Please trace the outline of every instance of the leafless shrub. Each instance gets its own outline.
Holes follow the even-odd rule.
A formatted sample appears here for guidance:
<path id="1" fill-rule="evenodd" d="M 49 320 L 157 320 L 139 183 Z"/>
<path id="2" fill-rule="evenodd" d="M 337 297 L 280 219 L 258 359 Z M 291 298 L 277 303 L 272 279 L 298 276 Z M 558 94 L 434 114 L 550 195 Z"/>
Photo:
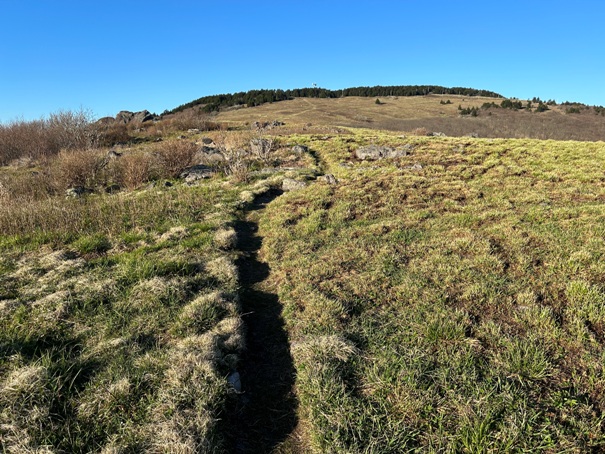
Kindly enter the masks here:
<path id="1" fill-rule="evenodd" d="M 216 136 L 214 141 L 218 149 L 225 158 L 222 169 L 227 175 L 231 175 L 235 180 L 240 182 L 247 181 L 249 177 L 252 160 L 250 149 L 250 143 L 252 139 L 252 133 L 249 131 L 231 132 L 230 133 L 224 132 Z"/>
<path id="2" fill-rule="evenodd" d="M 218 123 L 211 121 L 210 116 L 205 113 L 194 110 L 190 111 L 179 113 L 169 120 L 169 126 L 172 131 L 186 131 L 190 129 L 196 129 L 203 131 L 219 130 L 221 127 Z"/>
<path id="3" fill-rule="evenodd" d="M 117 165 L 119 166 L 119 177 L 120 185 L 130 189 L 134 189 L 139 187 L 153 179 L 155 175 L 155 169 L 156 165 L 153 158 L 149 153 L 139 152 L 133 152 L 122 155 Z"/>
<path id="4" fill-rule="evenodd" d="M 4 125 L 0 125 L 0 165 L 6 165 L 11 161 L 25 157 L 36 159 L 57 154 L 61 149 L 70 149 L 89 148 L 97 145 L 98 131 L 92 123 L 92 116 L 89 111 L 81 110 L 79 111 L 62 111 L 52 114 L 46 119 L 31 121 L 17 120 Z"/>
<path id="5" fill-rule="evenodd" d="M 97 142 L 100 147 L 109 147 L 121 143 L 126 143 L 132 139 L 128 129 L 127 125 L 122 123 L 114 123 L 116 122 L 108 124 L 99 124 L 96 126 L 97 130 Z"/>
<path id="6" fill-rule="evenodd" d="M 266 138 L 261 135 L 255 138 L 250 141 L 250 147 L 252 154 L 256 156 L 259 159 L 268 164 L 272 152 L 274 149 L 274 142 L 273 138 Z"/>
<path id="7" fill-rule="evenodd" d="M 49 116 L 47 123 L 50 134 L 50 138 L 55 144 L 58 149 L 78 149 L 89 148 L 97 144 L 98 134 L 97 128 L 93 124 L 93 117 L 90 111 L 82 110 L 76 111 L 60 111 Z"/>
<path id="8" fill-rule="evenodd" d="M 94 187 L 101 183 L 102 172 L 106 163 L 103 152 L 93 150 L 80 149 L 76 150 L 62 150 L 51 162 L 51 173 L 55 187 L 60 190 L 75 186 L 88 187 Z"/>
<path id="9" fill-rule="evenodd" d="M 194 157 L 198 150 L 198 148 L 194 143 L 183 140 L 178 141 L 172 141 L 164 142 L 155 147 L 155 154 L 157 158 L 158 172 L 158 176 L 168 178 L 175 178 L 187 167 L 192 165 Z"/>

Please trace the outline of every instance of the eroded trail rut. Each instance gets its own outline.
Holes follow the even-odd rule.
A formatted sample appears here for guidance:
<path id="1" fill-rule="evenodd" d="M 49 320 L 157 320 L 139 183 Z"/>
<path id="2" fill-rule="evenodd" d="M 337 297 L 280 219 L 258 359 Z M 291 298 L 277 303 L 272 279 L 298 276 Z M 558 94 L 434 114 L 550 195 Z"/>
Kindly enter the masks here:
<path id="1" fill-rule="evenodd" d="M 262 243 L 262 238 L 258 232 L 258 219 L 268 203 L 280 195 L 280 191 L 272 191 L 257 198 L 246 212 L 245 218 L 237 222 L 235 226 L 238 236 L 237 248 L 243 253 L 237 263 L 242 288 L 241 301 L 243 319 L 246 329 L 246 349 L 243 354 L 239 369 L 242 388 L 233 416 L 235 433 L 233 435 L 233 453 L 267 453 L 275 451 L 293 451 L 286 446 L 291 444 L 289 438 L 297 422 L 296 414 L 297 400 L 293 392 L 295 373 L 287 335 L 281 313 L 282 309 L 278 296 L 269 289 L 266 281 L 270 273 L 269 266 L 259 260 L 258 253 Z"/>

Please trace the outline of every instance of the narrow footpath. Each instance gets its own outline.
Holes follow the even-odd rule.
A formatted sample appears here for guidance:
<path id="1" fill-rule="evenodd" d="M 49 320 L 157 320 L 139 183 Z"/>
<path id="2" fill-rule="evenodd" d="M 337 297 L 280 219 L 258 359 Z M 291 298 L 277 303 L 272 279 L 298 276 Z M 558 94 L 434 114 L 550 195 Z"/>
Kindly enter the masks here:
<path id="1" fill-rule="evenodd" d="M 262 238 L 258 233 L 258 219 L 268 203 L 280 195 L 281 191 L 274 190 L 257 198 L 246 212 L 245 217 L 236 223 L 235 227 L 238 237 L 237 249 L 242 253 L 240 259 L 236 262 L 240 275 L 242 316 L 246 331 L 246 346 L 239 369 L 242 388 L 233 416 L 234 427 L 237 432 L 233 434 L 233 452 L 246 453 L 296 452 L 292 444 L 291 435 L 297 423 L 297 400 L 293 390 L 295 375 L 287 334 L 281 313 L 282 309 L 278 296 L 269 289 L 266 281 L 270 273 L 269 265 L 258 260 L 258 253 L 262 244 Z"/>

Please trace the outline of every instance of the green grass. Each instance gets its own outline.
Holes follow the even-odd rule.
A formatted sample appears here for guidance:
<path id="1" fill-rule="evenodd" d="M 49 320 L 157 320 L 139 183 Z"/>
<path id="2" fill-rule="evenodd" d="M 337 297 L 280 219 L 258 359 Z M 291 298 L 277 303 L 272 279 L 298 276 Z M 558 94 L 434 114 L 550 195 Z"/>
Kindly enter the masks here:
<path id="1" fill-rule="evenodd" d="M 374 131 L 354 131 L 350 136 L 297 136 L 292 140 L 309 146 L 341 182 L 336 186 L 318 184 L 299 192 L 287 194 L 269 206 L 262 219 L 263 251 L 281 298 L 296 360 L 301 429 L 315 452 L 540 452 L 583 452 L 605 448 L 602 420 L 605 374 L 603 367 L 605 300 L 603 256 L 605 225 L 605 185 L 600 164 L 605 158 L 604 143 L 409 137 L 405 139 Z M 391 145 L 412 144 L 412 154 L 398 161 L 356 162 L 351 151 L 368 143 Z"/>
<path id="2" fill-rule="evenodd" d="M 136 192 L 114 196 L 94 196 L 81 200 L 58 199 L 3 208 L 0 271 L 0 443 L 7 452 L 34 452 L 46 446 L 57 452 L 138 452 L 145 451 L 214 452 L 224 449 L 224 433 L 218 423 L 232 394 L 225 377 L 236 368 L 243 344 L 237 297 L 238 286 L 233 251 L 214 246 L 214 236 L 234 219 L 241 189 L 215 182 L 191 188 L 179 186 L 169 190 Z"/>

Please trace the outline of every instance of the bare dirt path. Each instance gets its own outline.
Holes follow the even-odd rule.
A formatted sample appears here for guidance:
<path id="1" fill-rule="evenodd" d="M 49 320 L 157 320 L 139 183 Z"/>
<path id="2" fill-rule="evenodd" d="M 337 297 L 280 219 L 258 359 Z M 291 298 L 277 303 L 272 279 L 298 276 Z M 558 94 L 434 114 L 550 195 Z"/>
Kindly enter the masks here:
<path id="1" fill-rule="evenodd" d="M 270 201 L 281 194 L 276 191 L 272 191 L 257 198 L 246 212 L 244 218 L 237 222 L 235 227 L 238 234 L 238 249 L 243 253 L 237 263 L 240 275 L 242 315 L 246 330 L 246 348 L 239 367 L 242 389 L 233 415 L 235 432 L 233 442 L 233 453 L 248 453 L 293 452 L 285 445 L 291 445 L 291 435 L 297 423 L 297 400 L 293 390 L 295 374 L 288 338 L 281 313 L 282 307 L 277 295 L 268 287 L 266 281 L 270 273 L 269 265 L 259 260 L 258 253 L 262 243 L 262 238 L 258 232 L 258 220 L 262 211 Z"/>

